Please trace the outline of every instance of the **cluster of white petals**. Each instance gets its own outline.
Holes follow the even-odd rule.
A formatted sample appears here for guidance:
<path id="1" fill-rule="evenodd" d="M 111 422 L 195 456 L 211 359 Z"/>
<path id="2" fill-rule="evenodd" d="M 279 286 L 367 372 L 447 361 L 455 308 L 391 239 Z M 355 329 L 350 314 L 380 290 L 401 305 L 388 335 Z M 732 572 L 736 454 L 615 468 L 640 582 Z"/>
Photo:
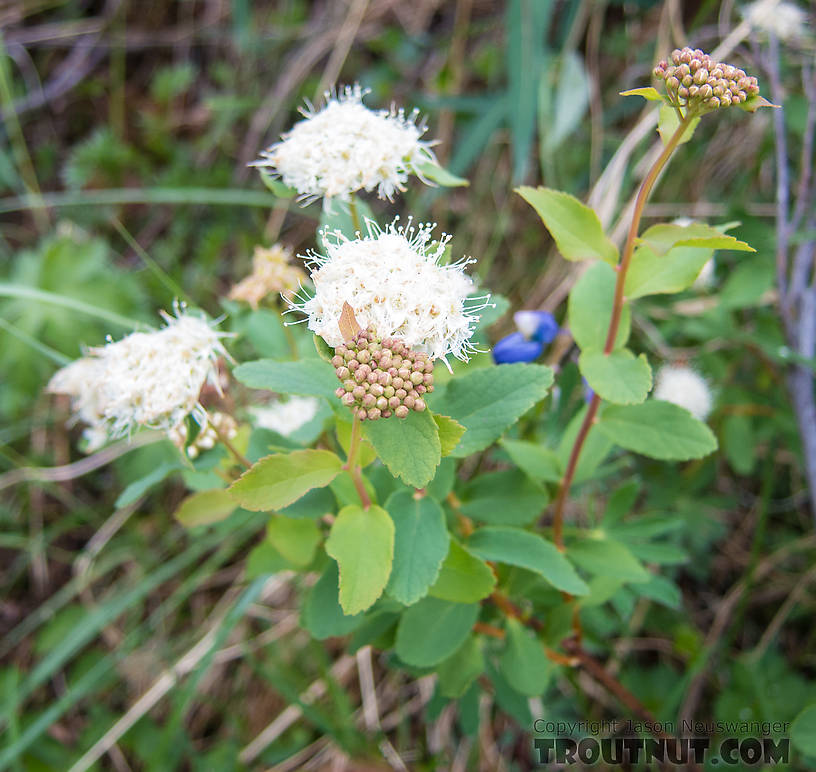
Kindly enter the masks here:
<path id="1" fill-rule="evenodd" d="M 804 35 L 808 18 L 807 12 L 796 3 L 783 0 L 757 0 L 744 7 L 742 12 L 744 17 L 754 30 L 766 36 L 771 35 L 783 41 L 792 41 L 800 38 Z"/>
<path id="2" fill-rule="evenodd" d="M 289 436 L 313 419 L 317 414 L 319 407 L 319 399 L 312 397 L 291 396 L 287 401 L 276 401 L 263 406 L 257 406 L 250 409 L 256 426 L 262 428 L 274 431 L 283 436 Z"/>
<path id="3" fill-rule="evenodd" d="M 303 111 L 304 117 L 280 141 L 261 153 L 261 159 L 254 166 L 268 169 L 308 201 L 318 198 L 349 200 L 350 194 L 360 190 L 370 191 L 377 190 L 380 198 L 392 199 L 396 191 L 403 191 L 410 173 L 416 174 L 423 162 L 436 162 L 430 142 L 421 140 L 426 128 L 417 122 L 417 110 L 407 116 L 402 109 L 374 111 L 366 107 L 362 100 L 367 92 L 357 85 L 347 86 L 337 95 L 326 93 L 326 104 L 319 110 L 310 109 Z"/>
<path id="4" fill-rule="evenodd" d="M 653 395 L 655 399 L 670 402 L 686 409 L 696 418 L 702 421 L 706 419 L 710 413 L 713 405 L 713 396 L 710 388 L 705 378 L 689 367 L 678 365 L 666 365 L 659 370 L 656 377 L 656 387 Z"/>
<path id="5" fill-rule="evenodd" d="M 97 447 L 108 438 L 129 435 L 134 429 L 141 427 L 172 431 L 190 414 L 203 426 L 207 416 L 199 401 L 199 394 L 207 381 L 219 389 L 216 364 L 217 356 L 227 354 L 219 339 L 225 335 L 216 331 L 202 318 L 178 309 L 176 317 L 161 313 L 167 325 L 155 332 L 135 332 L 118 341 L 89 349 L 85 356 L 57 372 L 48 385 L 49 392 L 71 395 L 75 418 L 88 424 Z"/>
<path id="6" fill-rule="evenodd" d="M 322 234 L 326 255 L 309 254 L 314 296 L 301 295 L 289 302 L 292 308 L 308 315 L 308 327 L 333 347 L 344 343 L 338 322 L 345 302 L 350 305 L 360 326 L 365 329 L 371 328 L 379 338 L 395 337 L 416 350 L 426 352 L 432 359 L 445 357 L 450 354 L 465 361 L 474 349 L 470 340 L 479 317 L 478 312 L 488 305 L 489 296 L 469 298 L 475 286 L 472 280 L 463 270 L 473 260 L 465 259 L 449 264 L 443 262 L 450 237 L 444 234 L 437 240 L 432 239 L 433 224 L 398 226 L 396 220 L 384 230 L 367 220 L 367 234 L 350 240 L 338 231 Z"/>

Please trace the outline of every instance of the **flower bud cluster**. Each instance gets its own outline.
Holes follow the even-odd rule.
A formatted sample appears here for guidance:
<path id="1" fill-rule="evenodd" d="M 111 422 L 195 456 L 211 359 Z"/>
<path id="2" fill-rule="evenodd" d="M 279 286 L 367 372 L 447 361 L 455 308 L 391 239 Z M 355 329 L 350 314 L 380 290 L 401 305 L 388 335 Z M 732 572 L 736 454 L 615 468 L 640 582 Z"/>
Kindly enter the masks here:
<path id="1" fill-rule="evenodd" d="M 742 69 L 714 60 L 701 50 L 686 47 L 672 51 L 671 61 L 661 60 L 652 72 L 656 78 L 665 82 L 667 93 L 674 102 L 694 109 L 711 110 L 745 102 L 749 97 L 760 94 L 757 78 L 747 75 Z"/>
<path id="2" fill-rule="evenodd" d="M 433 391 L 433 363 L 426 353 L 414 351 L 398 338 L 379 339 L 371 328 L 365 331 L 361 331 L 351 340 L 335 348 L 335 355 L 331 361 L 338 378 L 343 384 L 335 393 L 342 403 L 350 408 L 359 420 L 372 420 L 391 417 L 406 418 L 411 410 L 421 412 L 427 408 L 422 395 Z"/>

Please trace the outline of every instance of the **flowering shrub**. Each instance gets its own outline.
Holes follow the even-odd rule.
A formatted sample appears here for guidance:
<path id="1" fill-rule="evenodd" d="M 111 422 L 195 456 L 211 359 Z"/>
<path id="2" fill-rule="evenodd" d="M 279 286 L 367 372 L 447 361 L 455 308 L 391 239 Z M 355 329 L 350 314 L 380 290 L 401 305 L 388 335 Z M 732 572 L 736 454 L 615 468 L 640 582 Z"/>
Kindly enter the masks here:
<path id="1" fill-rule="evenodd" d="M 680 592 L 671 580 L 648 568 L 660 528 L 631 540 L 621 519 L 633 502 L 609 509 L 591 531 L 565 523 L 574 486 L 597 475 L 614 449 L 674 463 L 701 458 L 717 450 L 717 439 L 704 421 L 713 406 L 710 387 L 694 370 L 669 363 L 661 369 L 653 393 L 652 365 L 628 346 L 632 305 L 642 297 L 680 292 L 692 286 L 718 249 L 754 251 L 722 227 L 693 223 L 656 224 L 640 232 L 642 210 L 663 168 L 705 115 L 732 106 L 751 111 L 764 104 L 755 79 L 696 50 L 680 49 L 654 71 L 664 91 L 649 86 L 629 92 L 659 103 L 662 150 L 642 183 L 623 250 L 619 252 L 593 210 L 566 192 L 521 186 L 516 192 L 537 211 L 564 259 L 586 264 L 569 297 L 561 334 L 573 337 L 589 398 L 576 417 L 544 440 L 522 417 L 554 405 L 555 368 L 535 362 L 560 333 L 555 316 L 531 309 L 514 315 L 518 330 L 496 343 L 491 363 L 483 338 L 496 302 L 466 273 L 470 258 L 450 259 L 456 236 L 435 235 L 432 225 L 381 225 L 361 215 L 361 190 L 390 199 L 415 175 L 433 184 L 461 184 L 438 165 L 413 116 L 367 109 L 359 87 L 347 88 L 312 111 L 257 162 L 273 190 L 347 211 L 350 227 L 326 229 L 317 234 L 318 251 L 303 255 L 309 278 L 292 267 L 284 250 L 257 253 L 252 277 L 233 288 L 232 298 L 256 308 L 275 290 L 281 294 L 290 354 L 240 363 L 226 380 L 219 366 L 226 352 L 217 325 L 185 310 L 158 332 L 139 332 L 95 350 L 55 375 L 49 389 L 72 396 L 77 419 L 87 424 L 91 447 L 141 428 L 165 431 L 183 448 L 192 493 L 181 503 L 176 517 L 191 528 L 226 519 L 237 509 L 264 513 L 265 539 L 250 557 L 250 572 L 263 576 L 283 570 L 320 577 L 302 593 L 302 624 L 316 640 L 350 635 L 353 648 L 369 644 L 393 653 L 390 663 L 417 675 L 436 672 L 442 698 L 459 698 L 478 689 L 480 675 L 514 695 L 540 696 L 558 669 L 595 662 L 583 647 L 581 615 L 621 592 L 675 606 Z M 458 471 L 476 468 L 489 454 L 501 467 L 463 483 Z M 271 327 L 252 333 L 264 340 Z"/>

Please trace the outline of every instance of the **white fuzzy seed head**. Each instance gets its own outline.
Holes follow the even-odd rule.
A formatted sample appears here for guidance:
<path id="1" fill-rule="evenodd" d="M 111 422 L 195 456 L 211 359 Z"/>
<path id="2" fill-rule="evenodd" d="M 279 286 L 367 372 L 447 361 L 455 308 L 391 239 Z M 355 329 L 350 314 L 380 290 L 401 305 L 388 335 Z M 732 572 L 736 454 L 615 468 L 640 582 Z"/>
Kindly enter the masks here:
<path id="1" fill-rule="evenodd" d="M 135 332 L 116 342 L 89 349 L 87 355 L 57 372 L 48 385 L 49 392 L 71 394 L 75 416 L 97 431 L 104 428 L 109 437 L 126 436 L 139 427 L 171 431 L 190 414 L 203 426 L 207 416 L 198 401 L 201 390 L 207 381 L 219 388 L 216 365 L 217 356 L 227 354 L 219 339 L 225 335 L 214 330 L 206 320 L 178 309 L 175 317 L 162 313 L 167 326 L 155 332 Z"/>
<path id="2" fill-rule="evenodd" d="M 653 395 L 655 399 L 670 402 L 686 409 L 696 418 L 702 421 L 706 419 L 710 413 L 713 405 L 713 398 L 711 390 L 706 380 L 700 375 L 689 367 L 676 365 L 665 365 L 658 371 L 656 379 L 656 387 Z"/>
<path id="3" fill-rule="evenodd" d="M 464 259 L 452 264 L 441 264 L 450 236 L 443 235 L 438 241 L 431 241 L 432 224 L 398 227 L 395 221 L 383 231 L 371 221 L 367 222 L 367 235 L 349 239 L 338 232 L 323 235 L 326 255 L 309 254 L 314 296 L 298 298 L 290 305 L 308 315 L 308 327 L 334 348 L 344 342 L 339 325 L 343 304 L 348 301 L 360 326 L 373 331 L 378 338 L 396 337 L 412 348 L 427 353 L 432 359 L 445 357 L 450 354 L 465 361 L 474 349 L 470 341 L 476 322 L 489 297 L 467 298 L 474 288 L 473 281 L 464 272 L 465 266 L 474 261 Z"/>
<path id="4" fill-rule="evenodd" d="M 305 118 L 299 122 L 276 143 L 261 153 L 262 158 L 253 165 L 269 169 L 288 186 L 295 189 L 306 202 L 319 198 L 349 200 L 350 195 L 358 190 L 372 191 L 376 189 L 380 198 L 392 199 L 396 191 L 403 191 L 409 175 L 417 172 L 419 166 L 427 161 L 436 162 L 430 142 L 421 140 L 426 128 L 417 122 L 418 113 L 414 111 L 408 116 L 400 109 L 374 111 L 366 107 L 362 100 L 367 92 L 357 85 L 347 86 L 337 95 L 326 93 L 326 104 L 320 109 L 303 111 Z"/>

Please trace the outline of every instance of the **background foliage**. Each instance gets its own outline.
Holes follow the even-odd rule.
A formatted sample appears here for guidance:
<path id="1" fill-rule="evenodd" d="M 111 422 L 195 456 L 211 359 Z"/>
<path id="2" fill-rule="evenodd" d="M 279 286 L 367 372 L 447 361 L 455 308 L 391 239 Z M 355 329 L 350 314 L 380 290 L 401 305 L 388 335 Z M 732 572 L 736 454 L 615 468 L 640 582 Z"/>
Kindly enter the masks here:
<path id="1" fill-rule="evenodd" d="M 740 20 L 731 2 L 480 2 L 189 2 L 19 3 L 0 10 L 4 52 L 0 77 L 4 131 L 0 153 L 0 380 L 0 549 L 4 595 L 0 604 L 0 768 L 65 770 L 102 738 L 109 738 L 101 768 L 166 769 L 320 768 L 347 757 L 350 768 L 439 768 L 528 769 L 533 717 L 622 718 L 627 711 L 580 668 L 534 683 L 547 666 L 535 660 L 523 627 L 509 623 L 506 642 L 485 637 L 484 649 L 459 652 L 462 664 L 435 683 L 422 669 L 457 650 L 456 640 L 434 638 L 432 625 L 447 610 L 445 598 L 424 598 L 395 633 L 387 610 L 361 627 L 326 601 L 332 569 L 292 581 L 265 526 L 269 516 L 241 510 L 221 523 L 190 528 L 172 519 L 185 486 L 161 481 L 177 467 L 177 453 L 164 442 L 141 447 L 77 478 L 49 479 L 36 469 L 75 462 L 75 431 L 64 428 L 65 407 L 41 392 L 57 363 L 155 316 L 155 310 L 187 295 L 242 336 L 231 346 L 241 360 L 288 355 L 290 343 L 272 309 L 253 312 L 223 300 L 230 285 L 248 272 L 253 246 L 280 239 L 302 253 L 312 247 L 320 209 L 274 198 L 245 165 L 296 118 L 296 108 L 334 83 L 358 80 L 371 90 L 369 105 L 417 104 L 427 116 L 440 159 L 471 186 L 443 192 L 413 184 L 398 207 L 455 235 L 454 250 L 480 258 L 475 268 L 485 286 L 507 297 L 513 308 L 545 308 L 562 318 L 576 267 L 558 258 L 534 211 L 511 191 L 515 185 L 545 183 L 591 201 L 617 239 L 653 132 L 632 133 L 643 104 L 617 92 L 647 82 L 654 61 L 685 42 L 712 49 Z M 784 387 L 789 358 L 774 302 L 774 167 L 771 116 L 738 114 L 702 122 L 695 142 L 683 147 L 646 210 L 646 218 L 696 217 L 741 222 L 738 233 L 757 253 L 719 252 L 713 290 L 665 300 L 653 295 L 631 319 L 632 337 L 653 362 L 689 360 L 717 386 L 711 422 L 722 452 L 693 463 L 668 465 L 629 455 L 611 455 L 576 491 L 567 521 L 604 529 L 640 559 L 661 567 L 657 581 L 621 586 L 626 567 L 616 555 L 586 555 L 605 590 L 582 613 L 586 643 L 655 716 L 790 721 L 814 698 L 814 539 L 796 421 Z M 584 395 L 574 355 L 555 344 L 544 356 L 561 367 L 558 393 L 523 419 L 512 437 L 449 480 L 466 516 L 482 520 L 505 492 L 525 490 L 525 507 L 537 514 L 551 454 L 530 455 L 531 441 L 562 455 Z M 806 125 L 807 103 L 797 79 L 798 54 L 784 54 L 785 106 L 794 154 Z M 507 579 L 521 593 L 542 592 L 532 572 L 516 568 Z M 376 652 L 394 646 L 415 656 L 388 670 Z M 289 448 L 305 445 L 322 431 L 319 419 L 311 436 L 265 438 Z M 207 487 L 205 463 L 182 473 L 188 487 Z M 480 335 L 493 341 L 513 327 L 507 313 Z M 570 619 L 544 619 L 553 641 L 569 631 Z M 608 166 L 622 141 L 634 155 L 623 167 Z M 735 55 L 750 64 L 759 44 L 745 39 Z M 332 484 L 331 495 L 343 503 L 344 486 Z M 461 673 L 480 672 L 479 689 Z M 506 471 L 511 457 L 527 476 Z M 453 620 L 466 633 L 474 619 Z M 370 713 L 376 695 L 379 728 Z M 372 199 L 374 213 L 391 211 Z"/>

